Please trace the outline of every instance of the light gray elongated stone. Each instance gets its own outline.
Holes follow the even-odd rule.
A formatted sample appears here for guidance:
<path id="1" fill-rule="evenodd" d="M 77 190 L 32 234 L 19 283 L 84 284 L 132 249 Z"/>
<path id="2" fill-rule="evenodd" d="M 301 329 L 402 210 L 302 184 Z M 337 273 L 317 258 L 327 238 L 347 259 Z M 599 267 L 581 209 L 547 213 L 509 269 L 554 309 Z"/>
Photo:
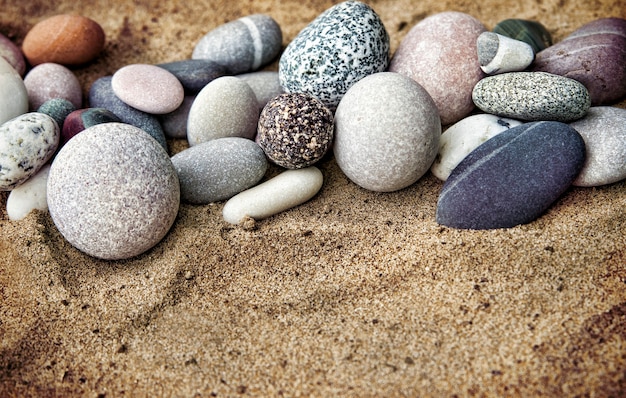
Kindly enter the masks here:
<path id="1" fill-rule="evenodd" d="M 288 170 L 263 183 L 236 195 L 226 202 L 223 208 L 223 216 L 225 221 L 232 224 L 238 224 L 249 217 L 255 220 L 260 220 L 297 206 L 311 199 L 321 189 L 323 182 L 323 176 L 320 170 L 312 166 L 307 168 Z"/>
<path id="2" fill-rule="evenodd" d="M 29 111 L 29 106 L 27 90 L 22 78 L 19 74 L 4 58 L 0 57 L 0 124 Z"/>
<path id="3" fill-rule="evenodd" d="M 534 59 L 534 52 L 531 46 L 524 42 L 517 40 L 492 32 L 484 32 L 477 38 L 477 50 L 479 62 L 483 71 L 488 74 L 496 74 L 517 71 L 523 71 L 531 64 Z"/>

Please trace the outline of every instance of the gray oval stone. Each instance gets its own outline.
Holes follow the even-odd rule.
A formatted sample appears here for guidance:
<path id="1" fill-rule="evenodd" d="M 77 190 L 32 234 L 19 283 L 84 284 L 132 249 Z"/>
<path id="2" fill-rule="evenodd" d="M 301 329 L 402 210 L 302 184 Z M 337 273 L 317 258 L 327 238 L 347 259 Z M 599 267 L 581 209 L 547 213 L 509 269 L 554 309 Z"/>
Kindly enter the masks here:
<path id="1" fill-rule="evenodd" d="M 176 218 L 180 201 L 180 189 L 177 174 L 168 155 L 159 144 L 141 129 L 124 123 L 106 123 L 92 126 L 74 137 L 59 151 L 51 167 L 47 187 L 49 212 L 60 233 L 76 248 L 92 256 L 108 260 L 125 259 L 141 254 L 154 246 L 166 235 Z"/>
<path id="2" fill-rule="evenodd" d="M 436 218 L 437 223 L 451 227 L 465 229 L 484 229 L 507 228 L 533 221 L 545 212 L 549 206 L 557 200 L 572 183 L 582 168 L 585 157 L 585 145 L 581 136 L 573 128 L 563 123 L 550 121 L 528 123 L 512 128 L 493 137 L 468 155 L 453 171 L 444 185 L 440 194 L 437 205 Z"/>
<path id="3" fill-rule="evenodd" d="M 472 98 L 477 107 L 487 113 L 527 121 L 551 121 L 570 122 L 584 116 L 590 106 L 590 98 L 588 90 L 582 84 L 575 80 L 560 76 L 542 72 L 512 72 L 487 77 L 478 82 L 472 91 Z"/>
<path id="4" fill-rule="evenodd" d="M 5 122 L 29 111 L 28 95 L 26 87 L 21 76 L 16 71 L 4 58 L 0 57 L 0 124 Z"/>
<path id="5" fill-rule="evenodd" d="M 157 65 L 173 74 L 180 82 L 183 86 L 187 96 L 196 94 L 205 86 L 214 79 L 226 75 L 226 69 L 222 66 L 212 61 L 201 59 L 188 59 L 190 60 L 176 61 Z"/>
<path id="6" fill-rule="evenodd" d="M 241 79 L 248 84 L 256 95 L 259 106 L 259 111 L 261 111 L 268 102 L 273 98 L 285 92 L 280 84 L 278 72 L 272 71 L 259 71 L 235 76 Z"/>

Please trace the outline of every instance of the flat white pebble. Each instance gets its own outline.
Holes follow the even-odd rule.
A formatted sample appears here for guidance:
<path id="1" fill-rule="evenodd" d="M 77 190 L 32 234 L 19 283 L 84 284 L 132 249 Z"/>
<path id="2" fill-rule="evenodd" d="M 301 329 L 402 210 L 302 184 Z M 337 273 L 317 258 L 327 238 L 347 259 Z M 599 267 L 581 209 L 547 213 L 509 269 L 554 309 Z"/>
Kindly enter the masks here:
<path id="1" fill-rule="evenodd" d="M 172 112 L 180 106 L 184 98 L 184 89 L 182 85 L 175 75 L 168 71 L 155 65 L 141 64 L 133 64 L 122 67 L 114 74 L 111 81 L 113 92 L 124 102 L 130 106 L 147 113 L 156 114 L 163 114 Z"/>
<path id="2" fill-rule="evenodd" d="M 6 207 L 7 213 L 10 220 L 20 220 L 24 218 L 33 210 L 47 211 L 47 190 L 46 185 L 51 165 L 47 164 L 42 167 L 38 172 L 25 182 L 11 191 L 8 197 Z"/>
<path id="3" fill-rule="evenodd" d="M 304 203 L 312 198 L 321 189 L 323 182 L 323 176 L 320 170 L 312 166 L 302 169 L 288 170 L 261 184 L 236 195 L 226 202 L 223 208 L 223 216 L 225 221 L 232 224 L 238 224 L 248 217 L 259 220 L 269 217 Z"/>

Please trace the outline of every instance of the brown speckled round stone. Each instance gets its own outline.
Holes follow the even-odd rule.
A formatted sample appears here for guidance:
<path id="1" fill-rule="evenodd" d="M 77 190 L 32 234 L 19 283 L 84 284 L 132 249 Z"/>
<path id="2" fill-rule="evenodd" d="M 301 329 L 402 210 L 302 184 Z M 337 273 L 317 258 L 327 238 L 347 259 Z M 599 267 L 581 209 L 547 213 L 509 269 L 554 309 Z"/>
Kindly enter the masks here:
<path id="1" fill-rule="evenodd" d="M 307 167 L 315 163 L 323 157 L 332 144 L 333 134 L 333 116 L 330 110 L 320 101 L 311 95 L 300 93 L 280 94 L 268 102 L 261 113 L 258 126 L 257 142 L 271 161 L 280 166 L 290 169 L 297 169 Z"/>

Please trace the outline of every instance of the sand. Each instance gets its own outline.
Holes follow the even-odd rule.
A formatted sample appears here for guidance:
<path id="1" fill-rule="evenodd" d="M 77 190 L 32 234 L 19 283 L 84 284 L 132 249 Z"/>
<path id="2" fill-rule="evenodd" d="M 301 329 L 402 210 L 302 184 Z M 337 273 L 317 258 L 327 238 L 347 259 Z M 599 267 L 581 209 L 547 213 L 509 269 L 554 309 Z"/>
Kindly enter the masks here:
<path id="1" fill-rule="evenodd" d="M 227 224 L 221 218 L 223 202 L 204 206 L 183 205 L 171 232 L 153 249 L 135 259 L 108 262 L 91 258 L 71 247 L 58 232 L 47 213 L 35 212 L 20 222 L 9 221 L 4 210 L 7 194 L 0 193 L 0 396 L 386 396 L 625 396 L 626 384 L 626 181 L 597 188 L 572 188 L 540 218 L 530 224 L 502 230 L 464 231 L 438 226 L 434 219 L 436 202 L 442 183 L 429 173 L 412 186 L 396 193 L 373 193 L 360 188 L 346 179 L 330 155 L 319 164 L 326 180 L 318 196 L 302 206 L 257 223 L 253 230 Z M 0 31 L 20 42 L 33 23 L 57 13 L 77 12 L 97 20 L 107 32 L 106 49 L 96 63 L 75 71 L 86 92 L 92 81 L 129 63 L 157 63 L 188 58 L 199 37 L 219 24 L 254 12 L 268 13 L 281 24 L 285 44 L 333 1 L 254 1 L 244 2 L 176 1 L 161 2 L 135 1 L 54 2 L 9 0 L 1 5 Z M 410 28 L 426 16 L 449 9 L 470 13 L 490 28 L 502 19 L 516 17 L 542 21 L 558 40 L 585 23 L 600 17 L 626 17 L 623 1 L 607 0 L 584 2 L 564 0 L 504 1 L 371 1 L 389 31 L 393 51 Z M 184 140 L 169 141 L 172 154 L 186 147 Z M 281 171 L 274 166 L 268 176 Z"/>

